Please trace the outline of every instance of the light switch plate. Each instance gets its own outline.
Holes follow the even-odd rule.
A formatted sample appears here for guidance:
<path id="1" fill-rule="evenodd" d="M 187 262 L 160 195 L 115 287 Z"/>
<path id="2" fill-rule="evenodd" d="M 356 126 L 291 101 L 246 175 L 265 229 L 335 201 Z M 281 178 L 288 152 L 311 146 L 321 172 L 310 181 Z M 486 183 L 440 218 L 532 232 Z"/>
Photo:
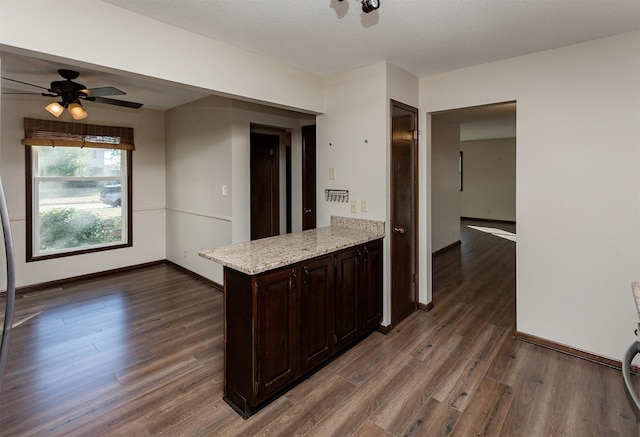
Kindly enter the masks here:
<path id="1" fill-rule="evenodd" d="M 329 171 L 329 179 L 331 180 L 335 180 L 336 178 L 336 169 L 334 168 L 330 168 Z"/>

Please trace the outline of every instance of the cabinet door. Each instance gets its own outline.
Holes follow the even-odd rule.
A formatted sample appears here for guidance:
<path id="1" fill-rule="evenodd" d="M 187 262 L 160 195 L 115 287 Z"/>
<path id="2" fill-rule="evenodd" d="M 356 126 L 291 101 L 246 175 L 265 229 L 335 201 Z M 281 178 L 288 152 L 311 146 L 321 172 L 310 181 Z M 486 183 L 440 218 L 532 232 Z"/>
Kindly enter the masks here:
<path id="1" fill-rule="evenodd" d="M 334 334 L 334 265 L 332 256 L 328 256 L 303 264 L 301 273 L 303 283 L 300 295 L 301 317 L 301 342 L 302 370 L 304 371 L 317 365 L 330 356 L 333 350 Z"/>
<path id="2" fill-rule="evenodd" d="M 379 240 L 367 244 L 363 250 L 363 255 L 364 267 L 363 265 L 364 278 L 362 291 L 363 323 L 363 330 L 368 331 L 377 328 L 381 322 L 382 316 L 382 272 L 383 268 L 382 247 L 382 242 Z"/>
<path id="3" fill-rule="evenodd" d="M 257 341 L 256 368 L 256 398 L 262 399 L 272 394 L 293 380 L 299 372 L 298 325 L 299 308 L 297 301 L 297 274 L 295 269 L 287 269 L 260 276 L 256 281 L 256 295 L 257 299 L 256 312 L 256 337 Z"/>
<path id="4" fill-rule="evenodd" d="M 362 254 L 360 250 L 356 248 L 341 252 L 336 255 L 336 276 L 335 299 L 335 324 L 336 348 L 340 349 L 355 340 L 360 335 L 362 323 L 362 313 L 359 292 L 361 276 L 359 272 L 362 259 Z"/>

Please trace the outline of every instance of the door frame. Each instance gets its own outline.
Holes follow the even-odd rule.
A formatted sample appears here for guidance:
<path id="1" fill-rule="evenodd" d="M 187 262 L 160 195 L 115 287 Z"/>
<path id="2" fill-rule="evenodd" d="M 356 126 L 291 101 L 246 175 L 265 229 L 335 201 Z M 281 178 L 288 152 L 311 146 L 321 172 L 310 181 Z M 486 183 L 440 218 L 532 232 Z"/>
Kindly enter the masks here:
<path id="1" fill-rule="evenodd" d="M 433 134 L 433 130 L 431 124 L 432 116 L 437 115 L 450 114 L 467 110 L 471 110 L 475 112 L 478 117 L 478 112 L 484 109 L 489 110 L 494 107 L 509 104 L 514 104 L 514 129 L 516 141 L 516 179 L 517 175 L 518 150 L 517 131 L 518 120 L 517 113 L 518 102 L 517 99 L 463 106 L 440 110 L 432 111 L 425 114 L 425 120 L 429 134 L 426 139 L 427 143 L 426 155 L 427 159 L 427 164 L 425 177 L 427 188 L 433 185 L 431 168 L 432 164 Z M 434 308 L 433 291 L 432 239 L 433 231 L 432 215 L 434 207 L 433 200 L 431 196 L 430 187 L 427 191 L 428 198 L 426 205 L 426 248 L 425 252 L 428 258 L 428 263 L 426 266 L 426 274 L 427 286 L 425 298 L 430 303 L 426 304 L 419 303 L 419 306 L 427 311 Z M 517 219 L 517 205 L 518 191 L 516 182 L 516 221 Z M 478 121 L 474 119 L 465 117 L 465 122 Z M 516 270 L 516 297 L 517 295 L 517 268 Z M 517 332 L 517 310 L 515 317 Z M 461 189 L 463 180 L 461 176 Z M 480 116 L 480 119 L 485 118 Z"/>
<path id="2" fill-rule="evenodd" d="M 412 215 L 412 230 L 413 234 L 412 249 L 412 257 L 413 261 L 412 272 L 413 292 L 416 309 L 420 309 L 419 298 L 419 225 L 418 221 L 419 217 L 419 151 L 418 147 L 419 141 L 418 136 L 419 116 L 419 112 L 418 108 L 390 99 L 389 110 L 390 133 L 389 170 L 389 180 L 390 188 L 389 192 L 390 202 L 390 236 L 393 231 L 394 205 L 394 193 L 393 182 L 394 166 L 393 153 L 391 149 L 393 146 L 393 123 L 392 118 L 393 108 L 397 107 L 413 113 L 415 127 L 412 142 L 412 168 L 413 176 L 412 185 L 413 189 L 411 217 Z M 393 318 L 393 271 L 394 249 L 393 238 L 389 238 L 389 270 L 390 276 L 389 283 L 390 289 L 389 298 L 390 306 L 389 310 L 390 324 L 387 329 L 392 329 L 394 321 Z"/>
<path id="3" fill-rule="evenodd" d="M 317 133 L 316 124 L 311 125 L 306 125 L 301 127 L 301 139 L 302 149 L 301 153 L 302 167 L 301 171 L 302 175 L 301 206 L 301 216 L 302 231 L 310 229 L 315 229 L 317 225 L 317 179 L 316 160 L 317 150 L 316 137 Z"/>
<path id="4" fill-rule="evenodd" d="M 278 188 L 274 194 L 278 200 L 278 205 L 277 212 L 279 225 L 277 235 L 281 235 L 287 232 L 293 225 L 294 220 L 291 213 L 293 203 L 293 195 L 292 193 L 294 181 L 292 179 L 294 170 L 293 153 L 292 149 L 293 145 L 292 132 L 294 131 L 290 128 L 254 123 L 250 123 L 249 136 L 253 133 L 272 135 L 279 137 L 278 164 L 279 169 L 277 174 Z M 249 148 L 248 153 L 251 154 L 251 144 L 249 141 Z M 291 159 L 286 158 L 288 154 L 291 154 Z M 250 205 L 247 213 L 251 214 Z"/>
<path id="5" fill-rule="evenodd" d="M 280 155 L 280 136 L 251 131 L 250 136 L 250 221 L 251 231 L 250 236 L 252 240 L 276 235 L 280 235 L 280 165 L 279 161 Z"/>

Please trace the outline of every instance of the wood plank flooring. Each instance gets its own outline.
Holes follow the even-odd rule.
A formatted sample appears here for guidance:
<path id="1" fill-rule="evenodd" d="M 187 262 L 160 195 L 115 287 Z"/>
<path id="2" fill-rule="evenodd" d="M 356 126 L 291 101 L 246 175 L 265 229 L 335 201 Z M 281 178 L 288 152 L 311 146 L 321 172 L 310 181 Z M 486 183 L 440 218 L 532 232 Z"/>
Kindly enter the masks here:
<path id="1" fill-rule="evenodd" d="M 60 289 L 18 296 L 9 362 L 0 393 L 0 436 L 277 436 L 302 435 L 313 436 L 638 436 L 638 426 L 624 393 L 620 371 L 513 339 L 515 290 L 515 242 L 470 229 L 462 225 L 463 244 L 437 256 L 434 262 L 434 310 L 415 313 L 386 335 L 375 333 L 247 420 L 242 420 L 223 400 L 223 358 L 222 294 L 166 264 L 68 284 Z M 478 224 L 512 230 L 507 225 Z"/>

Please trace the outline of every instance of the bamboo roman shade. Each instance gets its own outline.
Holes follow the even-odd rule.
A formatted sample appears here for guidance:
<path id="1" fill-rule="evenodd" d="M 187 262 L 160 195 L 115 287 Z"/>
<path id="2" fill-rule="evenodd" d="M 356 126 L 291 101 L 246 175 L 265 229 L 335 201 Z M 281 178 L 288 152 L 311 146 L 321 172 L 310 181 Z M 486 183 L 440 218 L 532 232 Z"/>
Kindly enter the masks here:
<path id="1" fill-rule="evenodd" d="M 133 128 L 97 125 L 25 118 L 24 121 L 25 137 L 22 141 L 23 145 L 34 146 L 84 147 L 129 150 L 135 150 Z"/>

